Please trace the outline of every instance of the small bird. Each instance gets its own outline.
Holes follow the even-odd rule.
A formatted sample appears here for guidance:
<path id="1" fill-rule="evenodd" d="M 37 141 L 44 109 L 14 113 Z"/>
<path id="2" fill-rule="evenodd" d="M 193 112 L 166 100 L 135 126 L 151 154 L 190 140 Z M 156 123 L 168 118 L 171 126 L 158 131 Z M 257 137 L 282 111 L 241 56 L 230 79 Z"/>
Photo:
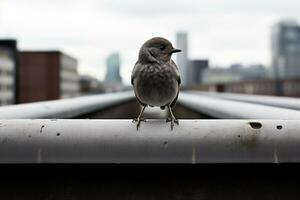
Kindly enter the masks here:
<path id="1" fill-rule="evenodd" d="M 173 53 L 181 52 L 181 50 L 174 48 L 170 41 L 164 38 L 160 37 L 154 37 L 144 43 L 140 49 L 138 59 L 133 69 L 131 77 L 131 83 L 133 86 L 134 92 L 137 100 L 142 107 L 138 117 L 133 120 L 137 123 L 137 131 L 139 127 L 141 122 L 146 120 L 143 117 L 143 113 L 145 109 L 148 105 L 152 107 L 154 106 L 158 106 L 162 109 L 168 108 L 170 115 L 165 122 L 171 122 L 171 129 L 173 131 L 174 123 L 179 124 L 172 111 L 176 103 L 178 97 L 179 91 L 179 86 L 181 82 L 180 75 L 177 66 L 171 58 Z"/>

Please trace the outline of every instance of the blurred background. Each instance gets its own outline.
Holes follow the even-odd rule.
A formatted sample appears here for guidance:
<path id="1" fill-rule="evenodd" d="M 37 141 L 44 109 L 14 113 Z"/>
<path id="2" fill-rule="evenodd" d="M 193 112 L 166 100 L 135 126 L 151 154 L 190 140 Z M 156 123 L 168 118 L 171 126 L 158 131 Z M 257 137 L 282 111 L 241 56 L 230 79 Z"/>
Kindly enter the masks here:
<path id="1" fill-rule="evenodd" d="M 156 36 L 164 37 L 170 40 L 175 47 L 184 51 L 173 58 L 179 67 L 182 78 L 182 90 L 194 90 L 273 95 L 300 97 L 300 14 L 299 9 L 300 1 L 294 0 L 279 1 L 273 0 L 252 1 L 214 0 L 192 1 L 168 0 L 164 1 L 152 0 L 141 1 L 135 0 L 120 1 L 116 0 L 66 0 L 62 1 L 30 0 L 25 1 L 11 0 L 0 0 L 0 105 L 6 105 L 51 100 L 103 93 L 131 90 L 130 77 L 132 69 L 137 59 L 139 48 L 147 40 Z"/>
<path id="2" fill-rule="evenodd" d="M 138 57 L 139 48 L 148 39 L 158 36 L 169 39 L 174 47 L 184 50 L 173 58 L 180 70 L 182 82 L 181 89 L 183 91 L 234 93 L 250 94 L 255 102 L 258 94 L 292 97 L 300 97 L 300 0 L 242 0 L 142 0 L 0 0 L 0 106 L 2 110 L 0 118 L 15 118 L 16 114 L 24 113 L 25 118 L 80 118 L 101 119 L 105 118 L 118 119 L 136 118 L 140 107 L 130 92 L 122 97 L 120 91 L 131 91 L 130 78 L 133 67 Z M 279 164 L 277 155 L 282 151 L 283 162 L 287 153 L 280 149 L 284 143 L 276 144 L 274 154 L 274 165 L 261 166 L 247 165 L 224 166 L 204 165 L 196 167 L 151 166 L 147 168 L 143 165 L 135 166 L 118 166 L 105 165 L 101 168 L 97 165 L 80 166 L 64 165 L 60 168 L 53 165 L 39 166 L 24 165 L 18 166 L 2 165 L 2 174 L 0 182 L 0 196 L 8 197 L 12 195 L 24 199 L 84 199 L 101 195 L 115 199 L 145 199 L 157 199 L 158 195 L 164 199 L 212 199 L 241 199 L 241 196 L 251 199 L 299 199 L 299 180 L 299 166 L 284 168 Z M 179 119 L 222 118 L 249 118 L 262 119 L 262 112 L 269 114 L 268 118 L 281 117 L 283 113 L 294 112 L 290 116 L 296 118 L 295 111 L 283 110 L 270 106 L 258 112 L 263 106 L 233 101 L 215 99 L 181 92 L 174 113 Z M 256 135 L 250 138 L 238 135 L 232 147 L 232 151 L 238 150 L 238 145 L 246 147 L 241 150 L 241 155 L 247 151 L 254 152 L 263 147 L 259 140 L 260 127 L 253 127 L 250 122 L 249 128 L 240 130 L 253 130 Z M 157 108 L 146 109 L 145 118 L 166 118 L 168 114 Z M 15 106 L 10 105 L 44 101 L 57 100 L 53 103 Z M 38 142 L 37 158 L 40 163 L 43 143 Z M 2 146 L 15 143 L 2 136 L 1 142 Z M 284 124 L 278 124 L 274 129 L 279 135 Z M 29 125 L 20 132 L 27 137 Z M 168 153 L 166 142 L 164 142 L 163 151 Z M 173 134 L 171 141 L 182 136 Z M 12 157 L 17 153 L 13 151 L 6 154 Z M 274 98 L 271 104 L 282 101 Z M 82 133 L 85 142 L 90 138 Z M 196 152 L 193 145 L 192 161 Z M 22 151 L 22 144 L 15 151 Z M 117 141 L 121 138 L 112 135 Z M 151 152 L 148 142 L 146 148 Z M 123 130 L 117 127 L 115 132 Z M 214 126 L 210 131 L 214 135 Z M 252 117 L 253 113 L 260 117 Z M 276 138 L 286 139 L 278 135 Z M 47 155 L 47 147 L 43 154 Z M 167 125 L 162 130 L 167 131 Z M 185 155 L 175 151 L 180 156 Z M 160 152 L 159 148 L 153 152 Z"/>

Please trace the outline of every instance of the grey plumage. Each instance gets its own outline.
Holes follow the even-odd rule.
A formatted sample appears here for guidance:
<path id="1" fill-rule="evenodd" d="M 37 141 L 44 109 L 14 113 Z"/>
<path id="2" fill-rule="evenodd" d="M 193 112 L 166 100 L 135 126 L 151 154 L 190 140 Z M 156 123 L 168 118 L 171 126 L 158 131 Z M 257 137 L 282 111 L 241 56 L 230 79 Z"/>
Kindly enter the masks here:
<path id="1" fill-rule="evenodd" d="M 163 110 L 166 106 L 169 110 L 171 117 L 166 120 L 171 122 L 171 129 L 173 129 L 174 123 L 178 124 L 178 120 L 174 116 L 171 109 L 175 106 L 177 99 L 179 91 L 179 86 L 181 81 L 178 69 L 171 57 L 173 53 L 179 52 L 182 50 L 175 49 L 170 42 L 166 39 L 159 37 L 155 37 L 145 42 L 142 46 L 139 52 L 139 56 L 137 61 L 132 72 L 131 81 L 134 89 L 135 95 L 138 101 L 143 107 L 139 115 L 135 120 L 137 123 L 137 129 L 139 126 L 141 121 L 144 121 L 143 116 L 143 112 L 146 106 L 160 106 Z"/>

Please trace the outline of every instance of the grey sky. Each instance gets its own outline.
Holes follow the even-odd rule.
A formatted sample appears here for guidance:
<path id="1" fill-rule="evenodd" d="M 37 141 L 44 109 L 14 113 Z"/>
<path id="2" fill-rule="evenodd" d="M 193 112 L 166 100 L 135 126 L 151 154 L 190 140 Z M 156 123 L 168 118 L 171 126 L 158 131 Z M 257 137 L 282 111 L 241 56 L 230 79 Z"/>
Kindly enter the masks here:
<path id="1" fill-rule="evenodd" d="M 213 65 L 226 66 L 237 62 L 247 64 L 258 63 L 269 64 L 270 56 L 270 29 L 272 24 L 283 18 L 294 18 L 300 20 L 300 0 L 287 0 L 283 1 L 269 0 L 254 1 L 246 0 L 241 1 L 233 0 L 182 0 L 105 0 L 101 1 L 97 0 L 53 0 L 49 1 L 43 0 L 0 0 L 0 37 L 18 38 L 20 49 L 59 49 L 79 59 L 79 72 L 87 74 L 91 74 L 101 79 L 105 76 L 105 58 L 114 51 L 120 52 L 122 61 L 122 75 L 126 83 L 129 83 L 131 70 L 136 60 L 139 48 L 144 41 L 155 36 L 168 37 L 174 44 L 176 31 L 183 30 L 189 32 L 189 54 L 191 58 L 209 58 Z"/>

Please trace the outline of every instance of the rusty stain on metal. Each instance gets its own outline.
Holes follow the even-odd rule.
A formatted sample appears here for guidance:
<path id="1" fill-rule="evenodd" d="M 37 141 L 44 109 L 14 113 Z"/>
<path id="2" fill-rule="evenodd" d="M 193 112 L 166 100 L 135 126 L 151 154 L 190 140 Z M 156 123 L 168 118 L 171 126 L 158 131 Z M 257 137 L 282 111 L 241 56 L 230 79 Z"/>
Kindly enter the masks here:
<path id="1" fill-rule="evenodd" d="M 245 133 L 243 134 L 238 135 L 238 139 L 239 137 L 242 145 L 242 146 L 248 149 L 254 149 L 257 143 L 258 138 L 257 138 L 261 130 L 260 129 L 262 126 L 263 125 L 259 122 L 248 122 L 247 126 L 245 128 Z M 250 125 L 251 129 L 249 128 L 248 124 Z"/>

